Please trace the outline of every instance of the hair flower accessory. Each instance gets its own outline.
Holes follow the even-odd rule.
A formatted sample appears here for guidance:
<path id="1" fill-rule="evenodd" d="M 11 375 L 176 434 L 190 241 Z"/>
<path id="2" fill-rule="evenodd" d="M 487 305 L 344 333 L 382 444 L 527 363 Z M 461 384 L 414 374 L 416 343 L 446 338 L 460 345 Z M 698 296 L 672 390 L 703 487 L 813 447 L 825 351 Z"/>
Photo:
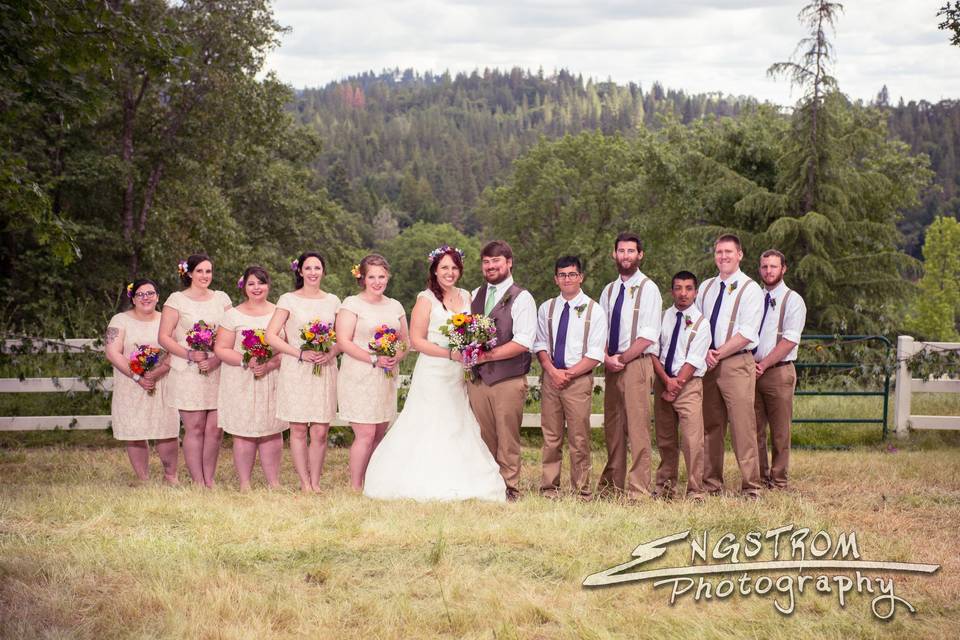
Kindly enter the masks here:
<path id="1" fill-rule="evenodd" d="M 245 281 L 243 276 L 242 276 L 238 279 L 237 284 L 237 288 L 242 290 L 243 289 L 245 285 Z"/>
<path id="2" fill-rule="evenodd" d="M 188 264 L 186 260 L 182 260 L 178 262 L 177 269 L 180 276 L 186 275 L 188 272 Z"/>
<path id="3" fill-rule="evenodd" d="M 355 279 L 360 279 L 361 277 L 360 267 L 359 263 L 354 265 L 353 265 L 351 269 L 351 273 Z"/>
<path id="4" fill-rule="evenodd" d="M 299 263 L 298 259 L 295 259 L 291 261 L 290 266 L 291 270 L 295 273 L 299 271 Z"/>
<path id="5" fill-rule="evenodd" d="M 131 281 L 126 287 L 126 294 L 128 298 L 132 298 L 133 296 L 133 284 Z"/>
<path id="6" fill-rule="evenodd" d="M 460 248 L 454 247 L 444 244 L 431 251 L 428 255 L 428 260 L 431 264 L 441 256 L 452 250 L 458 254 L 463 261 L 464 257 L 464 252 Z"/>

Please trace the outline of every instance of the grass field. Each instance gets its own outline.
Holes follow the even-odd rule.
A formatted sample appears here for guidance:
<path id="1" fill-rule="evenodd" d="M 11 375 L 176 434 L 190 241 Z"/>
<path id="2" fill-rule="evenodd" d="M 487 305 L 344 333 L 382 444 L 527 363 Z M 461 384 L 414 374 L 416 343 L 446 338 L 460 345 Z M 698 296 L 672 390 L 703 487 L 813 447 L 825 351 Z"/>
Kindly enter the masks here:
<path id="1" fill-rule="evenodd" d="M 536 434 L 524 436 L 524 499 L 513 505 L 381 503 L 348 492 L 345 448 L 331 448 L 322 496 L 299 496 L 287 453 L 283 479 L 286 490 L 267 491 L 257 470 L 254 492 L 238 494 L 229 449 L 223 449 L 217 490 L 134 484 L 124 453 L 104 432 L 0 434 L 0 638 L 27 638 L 545 638 L 867 638 L 882 637 L 953 638 L 960 627 L 960 563 L 955 532 L 960 521 L 960 437 L 955 433 L 919 433 L 904 441 L 879 441 L 879 427 L 845 427 L 842 434 L 824 427 L 800 427 L 792 463 L 793 493 L 768 493 L 756 504 L 731 496 L 703 503 L 548 501 L 533 495 L 540 469 Z M 773 594 L 694 602 L 689 596 L 669 605 L 670 588 L 653 588 L 649 582 L 593 590 L 580 586 L 585 576 L 627 561 L 637 544 L 681 531 L 708 532 L 713 542 L 727 531 L 741 536 L 789 524 L 838 533 L 855 531 L 863 559 L 941 564 L 934 576 L 894 575 L 897 594 L 918 609 L 912 616 L 901 604 L 891 622 L 880 622 L 870 613 L 870 596 L 848 594 L 844 609 L 834 595 L 804 593 L 790 617 L 775 612 Z M 920 412 L 959 414 L 953 399 L 916 397 Z M 679 545 L 650 567 L 682 566 L 690 563 L 690 545 Z M 594 478 L 605 460 L 599 437 L 595 440 Z M 738 478 L 730 455 L 726 482 L 731 489 Z M 159 478 L 159 462 L 152 461 L 152 474 Z"/>

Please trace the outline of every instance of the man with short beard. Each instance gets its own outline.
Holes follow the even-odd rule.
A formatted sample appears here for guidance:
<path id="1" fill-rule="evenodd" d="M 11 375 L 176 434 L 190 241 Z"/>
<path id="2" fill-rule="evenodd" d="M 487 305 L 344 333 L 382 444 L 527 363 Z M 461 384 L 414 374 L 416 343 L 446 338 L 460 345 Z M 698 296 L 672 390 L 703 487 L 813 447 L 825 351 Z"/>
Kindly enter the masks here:
<path id="1" fill-rule="evenodd" d="M 758 498 L 761 489 L 756 434 L 756 417 L 754 407 L 756 369 L 751 350 L 757 346 L 763 299 L 760 287 L 739 269 L 743 254 L 740 238 L 731 234 L 724 234 L 717 239 L 714 246 L 714 258 L 719 274 L 700 284 L 696 304 L 710 324 L 711 346 L 707 353 L 708 370 L 703 379 L 704 445 L 705 449 L 703 487 L 711 495 L 721 495 L 723 490 L 723 464 L 726 426 L 729 419 L 732 445 L 741 475 L 741 493 L 747 498 Z"/>
<path id="2" fill-rule="evenodd" d="M 598 497 L 625 493 L 630 500 L 650 495 L 651 473 L 650 414 L 650 397 L 654 374 L 652 358 L 658 356 L 662 306 L 662 298 L 656 284 L 638 269 L 644 254 L 640 237 L 624 231 L 615 239 L 613 256 L 620 276 L 605 287 L 600 297 L 600 303 L 606 315 L 609 334 L 605 359 L 604 428 L 608 459 L 597 487 Z M 628 443 L 632 459 L 627 470 L 627 451 Z"/>
<path id="3" fill-rule="evenodd" d="M 806 308 L 803 298 L 784 284 L 783 277 L 787 270 L 784 253 L 772 249 L 762 253 L 759 272 L 765 288 L 764 310 L 761 318 L 758 347 L 753 351 L 757 376 L 755 402 L 759 462 L 761 479 L 767 488 L 784 489 L 788 487 L 788 471 L 791 437 L 792 412 L 796 378 L 794 363 L 805 322 Z M 769 422 L 771 434 L 772 461 L 768 462 L 766 427 Z"/>

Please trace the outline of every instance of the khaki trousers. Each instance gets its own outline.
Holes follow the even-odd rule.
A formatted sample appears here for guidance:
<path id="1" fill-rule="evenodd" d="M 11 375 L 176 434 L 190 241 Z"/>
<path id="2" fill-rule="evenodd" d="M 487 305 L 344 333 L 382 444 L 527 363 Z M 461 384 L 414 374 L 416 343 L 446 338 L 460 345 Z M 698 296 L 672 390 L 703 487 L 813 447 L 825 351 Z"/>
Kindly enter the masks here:
<path id="1" fill-rule="evenodd" d="M 575 379 L 564 389 L 557 388 L 548 376 L 544 375 L 541 387 L 541 426 L 543 434 L 541 492 L 548 493 L 559 493 L 562 465 L 562 448 L 564 437 L 564 423 L 569 436 L 570 476 L 571 490 L 583 497 L 591 496 L 590 476 L 591 470 L 590 443 L 590 418 L 592 401 L 593 381 L 592 371 Z"/>
<path id="2" fill-rule="evenodd" d="M 791 363 L 779 367 L 769 368 L 756 381 L 755 407 L 760 475 L 765 485 L 784 489 L 788 484 L 788 471 L 790 451 L 793 401 L 796 382 L 795 366 Z M 768 462 L 767 449 L 767 427 L 768 423 L 771 431 L 772 463 Z"/>
<path id="3" fill-rule="evenodd" d="M 761 489 L 760 481 L 756 431 L 756 417 L 754 405 L 755 389 L 755 363 L 750 352 L 728 357 L 706 373 L 703 380 L 703 410 L 705 451 L 704 474 L 704 490 L 713 493 L 723 490 L 723 464 L 726 427 L 729 419 L 732 445 L 741 474 L 741 490 L 744 494 L 757 495 Z"/>
<path id="4" fill-rule="evenodd" d="M 667 387 L 657 378 L 654 383 L 656 441 L 661 460 L 656 475 L 656 493 L 669 497 L 678 483 L 679 448 L 682 452 L 687 473 L 686 495 L 692 497 L 702 497 L 704 493 L 702 484 L 704 460 L 704 440 L 702 406 L 703 392 L 702 379 L 694 377 L 688 381 L 674 402 L 668 402 L 660 397 Z"/>
<path id="5" fill-rule="evenodd" d="M 645 355 L 630 362 L 619 372 L 606 371 L 604 401 L 604 430 L 608 458 L 597 487 L 598 494 L 615 494 L 625 491 L 630 499 L 650 494 L 651 474 L 650 409 L 649 401 L 653 374 L 653 365 L 649 356 Z M 626 464 L 628 443 L 632 458 L 628 471 Z"/>
<path id="6" fill-rule="evenodd" d="M 507 489 L 508 494 L 518 495 L 521 466 L 521 451 L 520 430 L 527 391 L 526 375 L 500 381 L 491 386 L 478 379 L 467 386 L 470 405 L 481 427 L 481 437 L 498 464 Z"/>

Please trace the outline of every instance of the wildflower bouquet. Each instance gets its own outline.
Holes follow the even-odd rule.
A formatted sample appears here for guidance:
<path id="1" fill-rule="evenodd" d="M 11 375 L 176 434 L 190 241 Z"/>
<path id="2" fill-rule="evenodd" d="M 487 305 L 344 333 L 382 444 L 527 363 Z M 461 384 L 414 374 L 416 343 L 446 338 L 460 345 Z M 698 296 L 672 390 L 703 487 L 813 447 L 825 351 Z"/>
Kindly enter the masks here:
<path id="1" fill-rule="evenodd" d="M 129 367 L 132 373 L 141 376 L 155 368 L 159 363 L 166 351 L 162 349 L 148 345 L 136 345 L 136 350 L 130 355 Z M 155 390 L 151 389 L 147 393 L 152 396 Z"/>
<path id="2" fill-rule="evenodd" d="M 396 329 L 391 328 L 384 324 L 377 328 L 374 334 L 374 338 L 368 342 L 368 346 L 373 353 L 388 357 L 394 357 L 406 347 L 405 343 L 400 340 Z M 387 377 L 393 377 L 392 369 L 384 368 L 384 372 Z"/>
<path id="3" fill-rule="evenodd" d="M 327 354 L 336 342 L 336 332 L 334 331 L 333 324 L 323 323 L 318 319 L 314 319 L 303 326 L 300 331 L 301 346 L 301 350 L 314 351 Z M 323 370 L 321 364 L 314 364 L 313 369 L 313 374 L 318 376 L 322 375 Z"/>
<path id="4" fill-rule="evenodd" d="M 481 314 L 472 314 L 456 313 L 438 330 L 449 339 L 449 348 L 457 350 L 461 353 L 465 379 L 470 380 L 474 378 L 473 368 L 477 365 L 480 354 L 493 348 L 497 343 L 495 321 L 488 316 Z"/>
<path id="5" fill-rule="evenodd" d="M 208 325 L 204 320 L 199 320 L 194 324 L 192 329 L 186 333 L 186 341 L 191 350 L 208 353 L 212 352 L 216 325 Z M 200 370 L 200 375 L 207 375 L 207 372 Z"/>
<path id="6" fill-rule="evenodd" d="M 261 329 L 246 329 L 241 332 L 242 336 L 242 344 L 243 350 L 242 361 L 244 365 L 248 365 L 250 361 L 255 360 L 257 364 L 265 364 L 273 355 L 273 349 L 266 343 L 265 331 Z"/>

